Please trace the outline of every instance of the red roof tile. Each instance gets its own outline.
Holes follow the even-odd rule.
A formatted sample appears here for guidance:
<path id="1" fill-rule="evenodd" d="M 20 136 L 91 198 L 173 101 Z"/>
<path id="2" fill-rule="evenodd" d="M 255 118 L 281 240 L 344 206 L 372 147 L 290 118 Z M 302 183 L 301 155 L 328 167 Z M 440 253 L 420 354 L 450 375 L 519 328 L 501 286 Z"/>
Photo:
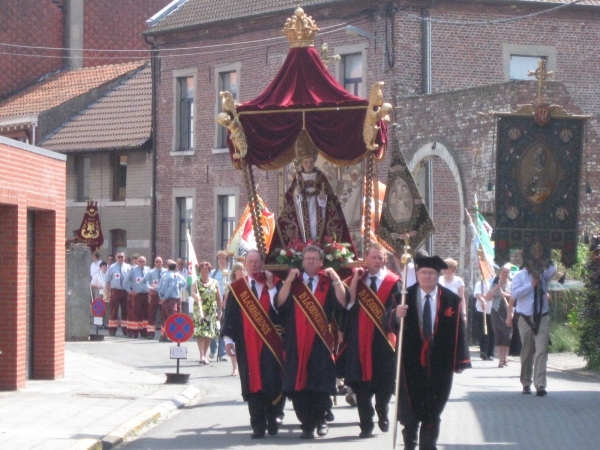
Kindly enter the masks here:
<path id="1" fill-rule="evenodd" d="M 37 114 L 57 106 L 69 100 L 141 67 L 145 63 L 140 61 L 122 64 L 101 66 L 89 68 L 64 70 L 8 98 L 0 104 L 0 118 L 19 116 L 29 114 Z"/>
<path id="2" fill-rule="evenodd" d="M 139 147 L 148 141 L 151 136 L 151 67 L 145 67 L 126 80 L 58 129 L 38 146 L 63 153 L 86 151 L 118 149 Z"/>

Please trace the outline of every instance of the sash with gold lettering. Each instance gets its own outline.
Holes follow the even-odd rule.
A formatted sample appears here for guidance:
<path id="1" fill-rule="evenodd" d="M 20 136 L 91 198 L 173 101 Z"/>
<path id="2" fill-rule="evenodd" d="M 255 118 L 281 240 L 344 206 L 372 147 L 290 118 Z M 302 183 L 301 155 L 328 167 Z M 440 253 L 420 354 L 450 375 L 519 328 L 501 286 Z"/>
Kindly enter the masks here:
<path id="1" fill-rule="evenodd" d="M 281 338 L 268 314 L 271 305 L 267 285 L 264 285 L 259 299 L 253 294 L 245 276 L 231 284 L 230 288 L 233 296 L 239 305 L 243 313 L 244 333 L 244 339 L 247 352 L 247 361 L 249 372 L 249 384 L 251 393 L 262 391 L 262 378 L 260 374 L 260 357 L 263 345 L 267 346 L 283 369 L 284 350 Z"/>
<path id="2" fill-rule="evenodd" d="M 382 319 L 386 311 L 385 303 L 394 287 L 399 280 L 398 275 L 388 271 L 376 294 L 372 291 L 363 279 L 359 280 L 357 287 L 357 300 L 361 308 L 358 313 L 358 328 L 359 354 L 362 370 L 362 377 L 363 381 L 370 381 L 372 378 L 372 348 L 375 328 L 381 334 L 395 353 L 396 337 L 394 333 L 386 333 L 382 324 Z"/>
<path id="3" fill-rule="evenodd" d="M 317 334 L 329 351 L 333 352 L 335 345 L 334 336 L 330 329 L 324 307 L 331 284 L 331 279 L 320 271 L 314 295 L 308 288 L 304 282 L 297 280 L 292 286 L 292 293 L 295 303 L 296 341 L 298 353 L 298 370 L 296 376 L 295 390 L 302 390 L 306 385 L 308 374 L 308 362 L 313 346 L 315 337 Z M 305 325 L 307 318 L 310 326 Z"/>

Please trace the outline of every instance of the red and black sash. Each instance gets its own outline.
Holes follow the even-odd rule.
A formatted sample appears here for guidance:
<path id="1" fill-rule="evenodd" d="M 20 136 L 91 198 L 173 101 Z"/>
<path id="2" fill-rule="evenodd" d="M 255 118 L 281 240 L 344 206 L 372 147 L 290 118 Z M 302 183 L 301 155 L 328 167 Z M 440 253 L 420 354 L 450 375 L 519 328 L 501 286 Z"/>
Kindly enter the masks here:
<path id="1" fill-rule="evenodd" d="M 233 296 L 239 305 L 243 313 L 244 331 L 244 337 L 247 355 L 247 361 L 249 372 L 250 393 L 262 391 L 262 378 L 260 374 L 260 356 L 265 343 L 283 369 L 284 351 L 283 344 L 274 324 L 269 317 L 268 312 L 271 305 L 267 285 L 264 286 L 259 299 L 256 298 L 248 284 L 246 276 L 231 284 L 230 288 Z"/>
<path id="2" fill-rule="evenodd" d="M 317 334 L 331 353 L 335 346 L 335 339 L 330 327 L 323 307 L 325 303 L 329 289 L 331 285 L 331 280 L 327 275 L 319 273 L 318 283 L 314 295 L 302 281 L 295 281 L 292 287 L 292 293 L 295 303 L 296 341 L 297 339 L 298 363 L 298 368 L 296 376 L 295 390 L 302 390 L 306 385 L 308 375 L 307 373 L 308 361 L 311 354 L 315 337 Z"/>
<path id="3" fill-rule="evenodd" d="M 375 328 L 379 331 L 394 352 L 396 345 L 396 335 L 393 333 L 386 333 L 382 324 L 382 319 L 386 311 L 385 304 L 392 290 L 400 278 L 395 274 L 388 272 L 384 278 L 377 292 L 373 292 L 363 279 L 359 280 L 357 287 L 356 298 L 361 308 L 358 313 L 358 332 L 359 354 L 362 370 L 362 381 L 371 381 L 373 372 L 372 349 Z"/>

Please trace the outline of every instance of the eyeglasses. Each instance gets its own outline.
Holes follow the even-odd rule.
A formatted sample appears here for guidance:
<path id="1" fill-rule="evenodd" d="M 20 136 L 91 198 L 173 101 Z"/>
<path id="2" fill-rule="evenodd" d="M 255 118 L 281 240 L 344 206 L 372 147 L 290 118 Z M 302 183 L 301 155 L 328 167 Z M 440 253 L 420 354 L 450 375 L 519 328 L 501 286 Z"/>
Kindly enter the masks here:
<path id="1" fill-rule="evenodd" d="M 123 256 L 117 256 L 118 259 L 122 259 L 125 257 Z"/>
<path id="2" fill-rule="evenodd" d="M 321 259 L 317 257 L 306 257 L 302 259 L 304 260 L 302 261 L 307 261 L 311 262 L 314 261 L 318 261 Z"/>
<path id="3" fill-rule="evenodd" d="M 155 263 L 161 263 L 164 261 L 160 260 L 155 260 Z"/>

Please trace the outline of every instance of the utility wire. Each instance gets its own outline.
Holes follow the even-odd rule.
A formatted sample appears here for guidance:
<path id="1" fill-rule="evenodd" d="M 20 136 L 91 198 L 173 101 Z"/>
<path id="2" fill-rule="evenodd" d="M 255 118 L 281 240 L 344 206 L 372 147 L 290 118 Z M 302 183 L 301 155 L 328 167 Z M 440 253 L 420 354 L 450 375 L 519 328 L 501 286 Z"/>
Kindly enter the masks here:
<path id="1" fill-rule="evenodd" d="M 269 43 L 268 44 L 258 45 L 251 45 L 243 47 L 228 48 L 205 52 L 186 53 L 182 53 L 167 55 L 161 55 L 162 50 L 157 51 L 156 58 L 162 59 L 166 59 L 190 56 L 200 56 L 228 52 L 232 52 L 251 49 L 256 50 L 264 48 L 274 44 Z M 152 49 L 137 51 L 146 53 L 145 57 L 141 55 L 132 56 L 128 55 L 118 56 L 92 56 L 70 57 L 72 58 L 114 60 L 115 59 L 123 60 L 125 58 L 138 58 L 143 59 L 150 56 Z M 62 59 L 65 57 L 61 55 L 41 55 L 22 53 L 6 52 L 0 51 L 0 54 L 38 58 L 57 58 Z M 319 33 L 320 36 L 345 30 L 345 25 L 342 26 L 344 27 Z M 244 43 L 226 44 L 229 45 L 239 45 L 248 44 L 261 41 L 249 41 Z M 285 44 L 284 37 L 276 39 L 282 39 L 282 41 L 275 44 Z M 195 48 L 214 48 L 214 46 L 208 46 L 206 47 L 192 47 Z M 186 50 L 191 48 L 181 48 L 176 50 Z"/>
<path id="2" fill-rule="evenodd" d="M 30 46 L 4 43 L 0 42 L 0 47 L 7 47 L 23 49 L 49 50 L 56 51 L 71 51 L 119 53 L 137 53 L 150 51 L 150 49 L 146 50 L 106 49 L 92 49 L 72 48 L 56 47 L 34 46 Z M 261 39 L 242 42 L 227 43 L 193 47 L 169 48 L 161 49 L 161 52 L 169 52 L 191 50 L 212 48 L 216 48 L 265 42 L 276 40 L 280 40 L 284 43 L 285 36 L 274 37 Z M 344 27 L 349 23 L 345 22 L 338 24 L 332 25 L 319 29 L 323 30 L 340 27 Z M 326 34 L 326 32 L 318 34 Z"/>
<path id="3" fill-rule="evenodd" d="M 498 19 L 479 21 L 457 21 L 437 19 L 430 17 L 424 17 L 397 9 L 394 11 L 411 19 L 434 23 L 452 25 L 463 25 L 470 26 L 493 25 L 516 21 L 533 17 L 553 12 L 581 2 L 584 0 L 573 0 L 573 1 L 545 10 L 520 16 L 502 19 Z"/>

